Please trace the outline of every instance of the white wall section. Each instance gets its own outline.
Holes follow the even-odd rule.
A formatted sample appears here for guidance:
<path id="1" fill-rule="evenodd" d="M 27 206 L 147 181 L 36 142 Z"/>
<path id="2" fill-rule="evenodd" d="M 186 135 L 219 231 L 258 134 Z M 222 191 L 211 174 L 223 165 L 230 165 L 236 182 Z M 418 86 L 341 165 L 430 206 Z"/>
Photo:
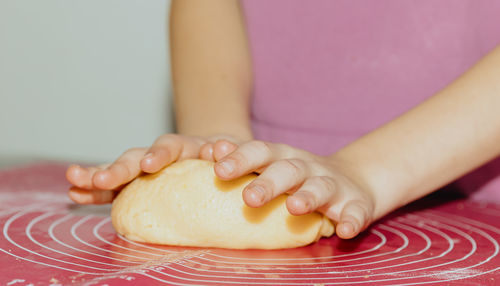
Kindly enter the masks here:
<path id="1" fill-rule="evenodd" d="M 171 131 L 170 83 L 167 24 L 169 0 L 42 0 L 0 0 L 0 155 L 19 156 L 34 156 L 46 158 L 85 161 L 111 161 L 128 148 L 135 146 L 147 146 L 160 134 Z"/>

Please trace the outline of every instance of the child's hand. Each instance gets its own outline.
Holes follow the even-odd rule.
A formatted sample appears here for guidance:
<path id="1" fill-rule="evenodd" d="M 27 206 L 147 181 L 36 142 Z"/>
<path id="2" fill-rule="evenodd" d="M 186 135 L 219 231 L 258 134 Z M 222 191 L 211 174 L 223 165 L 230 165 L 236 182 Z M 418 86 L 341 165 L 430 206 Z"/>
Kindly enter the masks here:
<path id="1" fill-rule="evenodd" d="M 282 193 L 291 193 L 286 202 L 289 212 L 294 215 L 306 214 L 317 210 L 323 213 L 336 223 L 336 232 L 340 238 L 351 238 L 357 235 L 374 220 L 374 212 L 375 206 L 374 197 L 368 189 L 363 187 L 361 180 L 356 178 L 352 171 L 348 170 L 334 159 L 315 155 L 306 151 L 282 144 L 269 143 L 260 141 L 250 141 L 239 146 L 226 140 L 220 140 L 213 144 L 208 144 L 216 161 L 215 170 L 218 177 L 226 180 L 230 180 L 252 172 L 257 172 L 261 174 L 243 190 L 243 199 L 248 206 L 255 207 L 261 206 Z"/>
<path id="2" fill-rule="evenodd" d="M 199 158 L 209 160 L 213 160 L 210 145 L 210 143 L 223 136 L 217 136 L 206 138 L 171 134 L 167 134 L 159 137 L 150 148 L 132 148 L 123 153 L 116 161 L 111 164 L 85 168 L 75 165 L 70 166 L 67 170 L 66 177 L 69 182 L 74 185 L 69 191 L 69 195 L 72 200 L 78 203 L 85 204 L 99 204 L 112 202 L 118 191 L 127 183 L 133 180 L 143 172 L 149 173 L 153 173 L 158 171 L 162 168 L 178 160 L 190 158 Z M 203 154 L 200 154 L 200 147 L 205 145 Z"/>

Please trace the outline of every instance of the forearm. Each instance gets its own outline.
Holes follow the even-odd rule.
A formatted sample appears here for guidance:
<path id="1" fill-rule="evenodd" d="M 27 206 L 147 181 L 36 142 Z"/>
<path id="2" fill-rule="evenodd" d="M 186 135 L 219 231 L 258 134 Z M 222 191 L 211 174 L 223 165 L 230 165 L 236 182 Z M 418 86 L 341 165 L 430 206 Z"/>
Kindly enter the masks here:
<path id="1" fill-rule="evenodd" d="M 439 93 L 405 114 L 347 146 L 332 156 L 359 174 L 366 187 L 371 189 L 376 201 L 376 218 L 380 217 L 389 211 L 414 200 L 441 187 L 499 155 L 500 151 L 500 49 L 499 46 L 471 69 Z"/>
<path id="2" fill-rule="evenodd" d="M 178 132 L 183 134 L 209 136 L 216 134 L 227 134 L 243 140 L 252 139 L 249 118 L 249 100 L 252 83 L 252 75 L 250 54 L 246 37 L 244 23 L 239 4 L 237 0 L 219 0 L 207 1 L 185 0 L 172 0 L 170 26 L 171 44 L 171 57 L 176 117 Z"/>

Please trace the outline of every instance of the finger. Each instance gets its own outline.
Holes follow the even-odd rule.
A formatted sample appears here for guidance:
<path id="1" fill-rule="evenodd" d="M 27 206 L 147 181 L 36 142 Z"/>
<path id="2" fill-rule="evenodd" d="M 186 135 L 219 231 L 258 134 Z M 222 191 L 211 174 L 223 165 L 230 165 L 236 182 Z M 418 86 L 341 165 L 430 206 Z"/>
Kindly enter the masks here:
<path id="1" fill-rule="evenodd" d="M 77 165 L 70 165 L 66 171 L 66 177 L 69 182 L 73 185 L 78 187 L 82 189 L 93 189 L 94 187 L 92 182 L 92 178 L 95 173 L 107 167 L 108 166 L 83 168 Z"/>
<path id="2" fill-rule="evenodd" d="M 153 173 L 159 171 L 160 169 L 181 158 L 181 156 L 186 157 L 198 157 L 199 153 L 199 147 L 201 146 L 201 142 L 190 137 L 177 135 L 178 134 L 166 134 L 161 136 L 153 143 L 140 163 L 141 168 L 144 172 Z"/>
<path id="3" fill-rule="evenodd" d="M 253 207 L 260 207 L 274 198 L 294 188 L 296 188 L 302 184 L 308 174 L 308 169 L 306 165 L 302 160 L 294 159 L 286 159 L 284 160 L 279 160 L 273 163 L 259 176 L 246 187 L 243 191 L 243 199 L 248 206 Z"/>
<path id="4" fill-rule="evenodd" d="M 358 201 L 351 201 L 346 203 L 343 209 L 338 223 L 336 228 L 336 232 L 339 237 L 346 239 L 352 238 L 359 234 L 368 224 L 370 220 L 368 216 L 368 211 L 367 206 Z"/>
<path id="5" fill-rule="evenodd" d="M 120 157 L 105 170 L 97 171 L 92 178 L 93 185 L 96 189 L 105 190 L 109 190 L 114 189 L 124 184 L 129 182 L 138 176 L 141 172 L 139 161 L 143 158 L 146 148 L 132 148 L 123 153 Z"/>
<path id="6" fill-rule="evenodd" d="M 273 154 L 273 152 L 277 152 L 271 143 L 267 143 L 260 141 L 253 141 L 242 144 L 236 150 L 219 161 L 215 165 L 215 172 L 218 177 L 224 180 L 229 180 L 234 179 L 246 174 L 252 173 L 257 169 L 267 165 L 279 157 L 279 154 Z"/>
<path id="7" fill-rule="evenodd" d="M 156 172 L 165 166 L 172 162 L 176 161 L 180 155 L 183 147 L 180 139 L 178 135 L 172 134 L 166 134 L 157 138 L 150 148 L 149 148 L 144 157 L 140 162 L 141 169 L 145 172 L 152 173 Z"/>
<path id="8" fill-rule="evenodd" d="M 207 140 L 201 138 L 189 136 L 180 136 L 181 139 L 182 149 L 181 153 L 177 159 L 178 160 L 191 159 L 195 159 L 199 158 L 200 146 L 204 145 L 207 141 Z"/>
<path id="9" fill-rule="evenodd" d="M 302 215 L 310 213 L 327 204 L 334 198 L 337 189 L 335 181 L 329 177 L 311 177 L 305 181 L 303 185 L 295 192 L 287 198 L 286 204 L 289 212 L 294 215 Z"/>
<path id="10" fill-rule="evenodd" d="M 233 152 L 238 148 L 238 145 L 234 143 L 224 139 L 220 140 L 217 140 L 215 144 L 214 145 L 214 158 L 217 162 L 223 158 Z"/>
<path id="11" fill-rule="evenodd" d="M 213 154 L 213 150 L 214 144 L 212 143 L 206 143 L 200 147 L 199 157 L 204 160 L 211 161 L 215 161 Z"/>
<path id="12" fill-rule="evenodd" d="M 84 190 L 77 187 L 72 187 L 69 191 L 68 196 L 75 202 L 81 204 L 100 204 L 111 203 L 116 195 L 117 191 L 109 190 Z"/>

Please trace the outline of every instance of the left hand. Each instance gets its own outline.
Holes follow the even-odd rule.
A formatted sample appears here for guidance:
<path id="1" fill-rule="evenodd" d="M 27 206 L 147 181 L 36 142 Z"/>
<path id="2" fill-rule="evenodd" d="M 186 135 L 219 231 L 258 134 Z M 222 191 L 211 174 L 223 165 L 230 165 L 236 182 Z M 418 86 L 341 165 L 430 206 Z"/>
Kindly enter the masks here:
<path id="1" fill-rule="evenodd" d="M 231 180 L 253 172 L 261 174 L 243 190 L 243 200 L 249 207 L 260 207 L 274 198 L 284 193 L 290 194 L 286 202 L 287 210 L 294 215 L 301 215 L 317 211 L 323 213 L 335 223 L 337 235 L 342 238 L 351 238 L 357 235 L 369 225 L 374 219 L 375 200 L 372 194 L 352 168 L 347 168 L 338 160 L 333 157 L 323 157 L 287 145 L 260 141 L 251 141 L 238 145 L 226 140 L 221 140 L 201 147 L 200 158 L 215 161 L 215 173 L 220 179 Z"/>

